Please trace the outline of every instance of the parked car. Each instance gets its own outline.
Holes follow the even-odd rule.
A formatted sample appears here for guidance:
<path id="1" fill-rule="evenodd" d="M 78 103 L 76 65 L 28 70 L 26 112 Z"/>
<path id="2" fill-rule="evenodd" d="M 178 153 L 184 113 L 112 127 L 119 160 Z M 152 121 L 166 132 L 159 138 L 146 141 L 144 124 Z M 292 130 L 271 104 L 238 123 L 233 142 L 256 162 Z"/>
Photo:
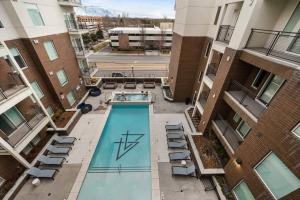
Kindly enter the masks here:
<path id="1" fill-rule="evenodd" d="M 126 77 L 128 76 L 124 73 L 120 72 L 113 72 L 112 75 L 112 77 Z"/>

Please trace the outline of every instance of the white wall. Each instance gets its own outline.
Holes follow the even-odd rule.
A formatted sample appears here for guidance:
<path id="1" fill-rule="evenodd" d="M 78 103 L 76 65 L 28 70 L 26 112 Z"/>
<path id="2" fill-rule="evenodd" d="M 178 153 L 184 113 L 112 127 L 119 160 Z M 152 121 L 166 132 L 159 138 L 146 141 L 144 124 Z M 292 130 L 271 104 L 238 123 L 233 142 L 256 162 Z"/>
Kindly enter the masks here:
<path id="1" fill-rule="evenodd" d="M 0 19 L 2 23 L 4 26 L 4 28 L 0 28 L 0 41 L 4 41 L 14 39 L 19 38 L 19 36 L 7 13 L 7 12 L 4 7 L 2 1 L 0 1 Z"/>
<path id="2" fill-rule="evenodd" d="M 2 3 L 1 7 L 3 6 L 7 13 L 8 14 L 12 24 L 13 24 L 16 31 L 20 37 L 29 38 L 38 37 L 46 35 L 57 34 L 67 32 L 66 26 L 65 25 L 64 18 L 61 6 L 60 7 L 56 0 L 26 0 L 10 1 L 6 0 Z M 26 8 L 25 3 L 32 3 L 37 4 L 42 17 L 45 24 L 45 26 L 34 26 L 28 13 Z"/>

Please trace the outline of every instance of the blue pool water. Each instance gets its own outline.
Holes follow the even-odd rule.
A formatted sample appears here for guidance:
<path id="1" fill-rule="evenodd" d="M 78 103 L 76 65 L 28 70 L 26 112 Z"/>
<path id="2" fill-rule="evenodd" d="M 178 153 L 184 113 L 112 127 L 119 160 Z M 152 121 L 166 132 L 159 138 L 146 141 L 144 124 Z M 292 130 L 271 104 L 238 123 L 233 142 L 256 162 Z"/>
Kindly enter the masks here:
<path id="1" fill-rule="evenodd" d="M 149 113 L 149 109 L 148 105 L 113 105 L 109 116 L 99 142 L 95 151 L 87 173 L 79 194 L 78 200 L 96 200 L 100 199 L 111 200 L 151 200 L 151 169 L 150 146 Z"/>

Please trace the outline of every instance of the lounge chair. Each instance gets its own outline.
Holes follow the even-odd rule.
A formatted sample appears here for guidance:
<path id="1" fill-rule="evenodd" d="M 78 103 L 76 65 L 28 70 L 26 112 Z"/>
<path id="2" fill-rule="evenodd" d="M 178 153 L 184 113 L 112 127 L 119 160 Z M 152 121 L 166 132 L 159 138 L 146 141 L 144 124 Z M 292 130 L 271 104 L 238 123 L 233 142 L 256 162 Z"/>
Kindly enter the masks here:
<path id="1" fill-rule="evenodd" d="M 187 142 L 184 140 L 175 140 L 173 141 L 167 141 L 169 149 L 170 148 L 178 148 L 185 149 L 187 145 Z"/>
<path id="2" fill-rule="evenodd" d="M 117 87 L 117 83 L 115 82 L 106 82 L 105 84 L 104 82 L 103 89 L 116 89 Z"/>
<path id="3" fill-rule="evenodd" d="M 183 125 L 184 124 L 181 123 L 177 124 L 167 124 L 165 125 L 166 131 L 179 130 L 184 130 Z"/>
<path id="4" fill-rule="evenodd" d="M 62 144 L 74 144 L 74 143 L 76 139 L 75 137 L 58 136 L 54 137 L 54 139 L 55 143 Z"/>
<path id="5" fill-rule="evenodd" d="M 172 166 L 172 175 L 184 175 L 186 176 L 191 175 L 195 173 L 195 169 L 196 169 L 194 164 L 191 163 L 190 165 L 182 166 Z"/>
<path id="6" fill-rule="evenodd" d="M 45 165 L 58 166 L 62 166 L 63 162 L 64 162 L 65 158 L 61 157 L 48 157 L 44 155 L 40 155 L 42 156 L 39 156 L 37 160 L 42 164 Z"/>
<path id="7" fill-rule="evenodd" d="M 125 82 L 124 87 L 126 89 L 136 89 L 136 82 Z"/>
<path id="8" fill-rule="evenodd" d="M 171 161 L 176 160 L 189 160 L 190 158 L 190 154 L 192 153 L 188 150 L 183 150 L 185 151 L 175 152 L 169 153 L 169 157 Z"/>
<path id="9" fill-rule="evenodd" d="M 31 167 L 33 168 L 30 168 L 28 172 L 26 173 L 33 177 L 40 178 L 49 178 L 54 179 L 55 173 L 56 175 L 57 170 L 47 169 L 40 169 L 35 167 Z"/>
<path id="10" fill-rule="evenodd" d="M 167 133 L 167 138 L 170 139 L 180 139 L 184 138 L 184 133 L 183 132 L 180 132 L 176 133 Z"/>
<path id="11" fill-rule="evenodd" d="M 147 89 L 154 89 L 155 87 L 155 82 L 144 82 L 143 85 L 144 88 Z"/>
<path id="12" fill-rule="evenodd" d="M 58 154 L 68 154 L 71 149 L 70 147 L 58 147 L 51 145 L 50 145 L 47 147 L 47 151 L 51 152 L 49 153 Z"/>

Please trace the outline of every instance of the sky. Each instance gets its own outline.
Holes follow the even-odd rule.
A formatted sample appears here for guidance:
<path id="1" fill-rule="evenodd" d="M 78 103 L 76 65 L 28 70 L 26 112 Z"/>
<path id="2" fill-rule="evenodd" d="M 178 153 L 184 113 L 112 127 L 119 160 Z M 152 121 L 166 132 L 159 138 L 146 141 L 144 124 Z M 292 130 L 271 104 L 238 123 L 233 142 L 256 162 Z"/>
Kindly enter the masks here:
<path id="1" fill-rule="evenodd" d="M 174 18 L 175 13 L 174 10 L 175 0 L 82 0 L 83 5 L 89 5 L 98 6 L 105 9 L 112 10 L 120 12 L 124 12 L 129 13 L 130 18 L 131 17 L 143 17 L 164 18 L 162 17 Z"/>

